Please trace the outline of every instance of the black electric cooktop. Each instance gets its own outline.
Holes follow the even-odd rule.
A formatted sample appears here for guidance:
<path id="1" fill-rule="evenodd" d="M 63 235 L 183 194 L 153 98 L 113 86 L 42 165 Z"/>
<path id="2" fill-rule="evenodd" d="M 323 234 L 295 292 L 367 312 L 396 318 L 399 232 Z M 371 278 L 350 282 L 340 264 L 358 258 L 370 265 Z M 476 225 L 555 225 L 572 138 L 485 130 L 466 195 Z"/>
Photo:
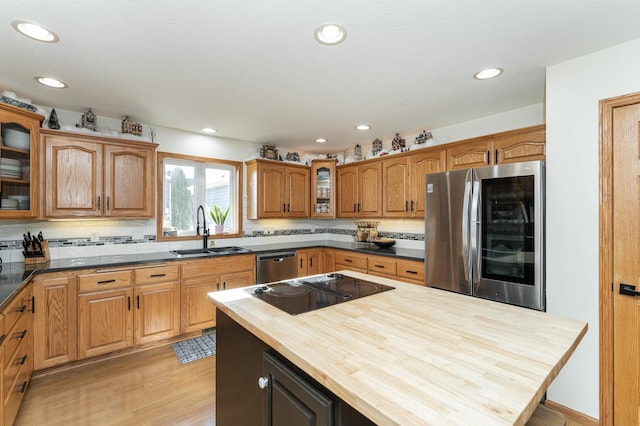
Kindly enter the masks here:
<path id="1" fill-rule="evenodd" d="M 341 274 L 326 274 L 326 275 L 297 279 L 267 284 L 256 287 L 251 290 L 254 296 L 290 314 L 295 315 L 333 305 L 393 289 L 394 287 L 355 278 Z"/>

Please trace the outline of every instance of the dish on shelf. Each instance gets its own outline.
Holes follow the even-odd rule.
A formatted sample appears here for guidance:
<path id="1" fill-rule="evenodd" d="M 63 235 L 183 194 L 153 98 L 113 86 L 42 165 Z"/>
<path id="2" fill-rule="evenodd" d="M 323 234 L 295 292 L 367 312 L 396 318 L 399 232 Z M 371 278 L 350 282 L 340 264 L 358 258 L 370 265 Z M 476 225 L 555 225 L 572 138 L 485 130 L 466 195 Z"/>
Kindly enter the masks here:
<path id="1" fill-rule="evenodd" d="M 374 244 L 381 248 L 388 248 L 393 246 L 396 242 L 396 240 L 387 238 L 379 238 L 377 239 L 372 241 Z"/>
<path id="2" fill-rule="evenodd" d="M 7 146 L 12 148 L 21 149 L 27 151 L 30 149 L 30 134 L 27 132 L 14 127 L 10 127 L 10 125 L 3 125 L 2 138 L 3 136 L 3 144 Z"/>

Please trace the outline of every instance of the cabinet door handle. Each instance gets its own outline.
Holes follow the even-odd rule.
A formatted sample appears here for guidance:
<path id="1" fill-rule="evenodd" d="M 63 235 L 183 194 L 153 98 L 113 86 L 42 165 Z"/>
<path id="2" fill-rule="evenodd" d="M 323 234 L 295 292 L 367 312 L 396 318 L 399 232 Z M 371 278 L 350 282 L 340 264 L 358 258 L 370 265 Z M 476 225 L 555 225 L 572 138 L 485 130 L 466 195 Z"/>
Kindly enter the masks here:
<path id="1" fill-rule="evenodd" d="M 414 200 L 411 200 L 411 210 L 413 213 L 414 209 Z"/>
<path id="2" fill-rule="evenodd" d="M 353 211 L 354 213 L 357 212 L 356 207 L 356 203 L 354 203 Z"/>
<path id="3" fill-rule="evenodd" d="M 226 281 L 224 281 L 223 284 L 223 290 L 226 290 Z"/>
<path id="4" fill-rule="evenodd" d="M 310 258 L 310 267 L 313 267 L 313 258 Z"/>
<path id="5" fill-rule="evenodd" d="M 116 282 L 116 279 L 111 279 L 107 280 L 97 281 L 97 284 L 105 284 L 112 283 Z"/>
<path id="6" fill-rule="evenodd" d="M 15 362 L 16 365 L 24 365 L 27 359 L 27 355 L 24 356 L 16 359 Z"/>
<path id="7" fill-rule="evenodd" d="M 110 210 L 110 196 L 107 196 L 106 199 L 106 209 L 109 210 Z"/>
<path id="8" fill-rule="evenodd" d="M 139 311 L 140 307 L 140 297 L 141 296 L 137 295 L 137 308 Z"/>
<path id="9" fill-rule="evenodd" d="M 35 296 L 32 296 L 31 299 L 31 310 L 29 310 L 30 312 L 35 313 Z"/>
<path id="10" fill-rule="evenodd" d="M 23 305 L 19 307 L 14 311 L 17 313 L 21 313 L 25 312 L 27 307 L 26 305 Z"/>
<path id="11" fill-rule="evenodd" d="M 487 152 L 488 157 L 487 162 L 488 165 L 492 164 L 491 163 L 491 152 L 489 149 Z"/>
<path id="12" fill-rule="evenodd" d="M 360 212 L 361 208 L 360 210 L 360 203 L 357 203 L 358 208 L 358 212 Z"/>
<path id="13" fill-rule="evenodd" d="M 290 212 L 291 211 L 290 207 L 290 203 L 287 203 L 287 212 Z"/>
<path id="14" fill-rule="evenodd" d="M 220 289 L 220 283 L 216 283 L 216 288 L 218 292 Z"/>
<path id="15" fill-rule="evenodd" d="M 283 203 L 283 213 L 287 212 L 286 211 L 286 203 Z"/>
<path id="16" fill-rule="evenodd" d="M 131 308 L 131 302 L 130 298 L 131 299 L 129 295 L 127 298 L 128 311 L 129 310 L 130 312 Z"/>
<path id="17" fill-rule="evenodd" d="M 405 211 L 408 212 L 409 210 L 409 202 L 407 201 L 405 201 Z"/>
<path id="18" fill-rule="evenodd" d="M 300 261 L 300 265 L 299 268 L 302 269 L 303 267 L 303 260 L 301 257 Z"/>
<path id="19" fill-rule="evenodd" d="M 163 273 L 159 274 L 154 274 L 150 275 L 151 278 L 155 278 L 164 277 L 166 276 L 166 273 Z"/>
<path id="20" fill-rule="evenodd" d="M 29 382 L 25 381 L 19 385 L 16 386 L 16 393 L 23 393 L 27 390 L 26 389 L 28 383 Z"/>
<path id="21" fill-rule="evenodd" d="M 97 199 L 97 210 L 100 210 L 101 208 L 101 196 L 98 196 Z"/>
<path id="22" fill-rule="evenodd" d="M 495 163 L 498 164 L 498 149 L 496 149 L 495 152 Z"/>
<path id="23" fill-rule="evenodd" d="M 23 330 L 23 331 L 16 333 L 15 338 L 18 339 L 24 339 L 27 333 L 27 330 Z"/>

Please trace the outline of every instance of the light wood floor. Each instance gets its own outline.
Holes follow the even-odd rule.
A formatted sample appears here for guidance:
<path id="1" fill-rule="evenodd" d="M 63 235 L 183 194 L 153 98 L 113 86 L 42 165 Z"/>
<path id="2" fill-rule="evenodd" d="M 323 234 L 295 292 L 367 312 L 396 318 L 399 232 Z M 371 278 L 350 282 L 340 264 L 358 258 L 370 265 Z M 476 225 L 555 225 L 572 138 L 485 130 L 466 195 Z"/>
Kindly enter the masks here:
<path id="1" fill-rule="evenodd" d="M 215 356 L 181 365 L 169 345 L 92 364 L 35 378 L 29 386 L 16 420 L 16 425 L 180 425 L 215 425 Z"/>

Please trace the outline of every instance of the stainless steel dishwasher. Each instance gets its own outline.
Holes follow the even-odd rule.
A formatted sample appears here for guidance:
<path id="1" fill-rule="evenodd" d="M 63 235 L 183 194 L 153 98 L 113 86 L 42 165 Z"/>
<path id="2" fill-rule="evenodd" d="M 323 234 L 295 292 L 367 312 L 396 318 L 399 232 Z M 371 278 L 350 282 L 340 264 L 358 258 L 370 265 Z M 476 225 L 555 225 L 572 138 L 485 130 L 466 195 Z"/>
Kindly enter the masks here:
<path id="1" fill-rule="evenodd" d="M 278 251 L 276 252 L 265 252 L 256 256 L 257 271 L 256 274 L 256 284 L 260 284 L 294 278 L 297 276 L 297 256 L 295 251 Z"/>

